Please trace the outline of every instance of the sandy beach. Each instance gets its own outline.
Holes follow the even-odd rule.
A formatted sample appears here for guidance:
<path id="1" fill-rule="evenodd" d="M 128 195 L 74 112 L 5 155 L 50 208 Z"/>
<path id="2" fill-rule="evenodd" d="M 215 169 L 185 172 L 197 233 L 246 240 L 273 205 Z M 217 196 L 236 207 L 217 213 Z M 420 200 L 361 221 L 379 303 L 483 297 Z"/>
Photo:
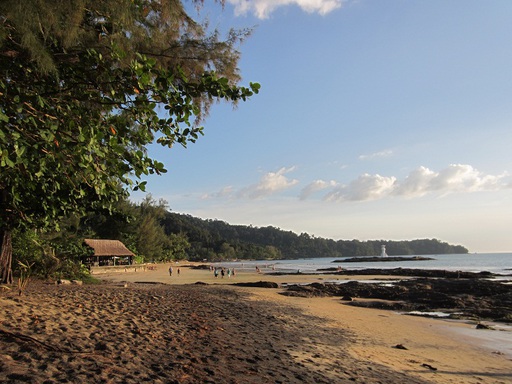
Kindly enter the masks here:
<path id="1" fill-rule="evenodd" d="M 253 288 L 233 286 L 237 282 L 273 281 L 281 284 L 319 281 L 320 277 L 304 275 L 272 276 L 242 270 L 233 277 L 215 278 L 211 271 L 191 268 L 185 264 L 173 264 L 173 275 L 169 276 L 168 265 L 158 265 L 156 269 L 95 275 L 106 282 L 98 285 L 57 285 L 34 281 L 22 297 L 11 291 L 2 292 L 0 299 L 3 310 L 0 314 L 0 382 L 12 383 L 261 383 L 512 383 L 512 361 L 510 356 L 482 345 L 479 340 L 461 336 L 457 329 L 474 328 L 474 324 L 401 315 L 394 312 L 343 305 L 339 298 L 300 298 L 281 295 L 282 289 Z M 321 280 L 341 278 L 339 276 L 321 276 Z"/>

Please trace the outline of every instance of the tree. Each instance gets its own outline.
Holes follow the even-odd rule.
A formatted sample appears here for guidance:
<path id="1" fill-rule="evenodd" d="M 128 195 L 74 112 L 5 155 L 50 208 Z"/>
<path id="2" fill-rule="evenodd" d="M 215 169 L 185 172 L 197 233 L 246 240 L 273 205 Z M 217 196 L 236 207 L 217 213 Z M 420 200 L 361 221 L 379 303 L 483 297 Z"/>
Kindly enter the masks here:
<path id="1" fill-rule="evenodd" d="M 136 208 L 134 233 L 135 235 L 136 246 L 139 256 L 143 256 L 145 260 L 160 261 L 164 260 L 167 261 L 170 257 L 170 242 L 164 231 L 161 221 L 164 218 L 167 211 L 167 203 L 161 199 L 158 203 L 148 194 L 143 201 Z"/>
<path id="2" fill-rule="evenodd" d="M 169 248 L 170 258 L 174 260 L 182 260 L 188 258 L 187 252 L 191 246 L 186 235 L 182 233 L 176 234 L 169 234 Z"/>
<path id="3" fill-rule="evenodd" d="M 37 0 L 5 0 L 0 3 L 0 125 L 0 280 L 5 283 L 12 283 L 11 261 L 12 257 L 11 233 L 14 228 L 46 227 L 54 225 L 57 218 L 94 209 L 109 209 L 113 203 L 126 197 L 130 188 L 143 190 L 145 183 L 141 179 L 144 175 L 165 172 L 164 164 L 148 156 L 147 145 L 155 141 L 169 148 L 178 143 L 185 146 L 203 134 L 203 128 L 199 125 L 214 101 L 224 99 L 233 102 L 244 100 L 258 92 L 259 84 L 251 83 L 249 87 L 238 86 L 240 79 L 237 67 L 239 55 L 236 47 L 251 31 L 230 31 L 224 40 L 218 31 L 211 31 L 188 15 L 180 0 L 64 0 L 48 2 Z M 203 1 L 195 0 L 195 5 L 200 6 Z"/>

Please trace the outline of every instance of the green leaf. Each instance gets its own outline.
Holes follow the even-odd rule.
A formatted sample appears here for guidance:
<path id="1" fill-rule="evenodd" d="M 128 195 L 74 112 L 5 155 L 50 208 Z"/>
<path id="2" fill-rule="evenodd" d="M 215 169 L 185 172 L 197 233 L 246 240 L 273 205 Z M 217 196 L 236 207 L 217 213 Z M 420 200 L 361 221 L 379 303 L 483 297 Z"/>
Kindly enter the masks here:
<path id="1" fill-rule="evenodd" d="M 26 150 L 26 147 L 25 146 L 19 147 L 16 146 L 15 148 L 15 152 L 17 156 L 21 158 L 24 154 Z"/>
<path id="2" fill-rule="evenodd" d="M 254 93 L 258 94 L 261 87 L 262 86 L 258 83 L 255 83 L 251 82 L 250 84 L 250 88 L 252 89 Z"/>

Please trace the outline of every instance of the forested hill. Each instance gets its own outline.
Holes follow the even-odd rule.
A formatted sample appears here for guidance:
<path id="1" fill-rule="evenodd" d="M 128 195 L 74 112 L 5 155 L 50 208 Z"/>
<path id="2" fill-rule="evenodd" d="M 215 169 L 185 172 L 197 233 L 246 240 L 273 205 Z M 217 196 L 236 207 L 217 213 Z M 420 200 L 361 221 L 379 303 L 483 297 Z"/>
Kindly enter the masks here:
<path id="1" fill-rule="evenodd" d="M 300 258 L 356 256 L 381 255 L 381 245 L 386 245 L 387 255 L 424 255 L 458 253 L 469 253 L 465 247 L 458 245 L 453 245 L 434 239 L 424 239 L 404 241 L 373 240 L 369 241 L 347 240 L 333 240 L 312 236 L 306 233 L 297 234 L 290 231 L 285 231 L 272 226 L 260 227 L 233 225 L 217 220 L 204 220 L 187 215 L 168 212 L 162 222 L 166 234 L 180 234 L 186 236 L 190 244 L 187 253 L 191 259 L 206 260 L 234 259 L 274 259 L 281 258 L 285 259 Z"/>

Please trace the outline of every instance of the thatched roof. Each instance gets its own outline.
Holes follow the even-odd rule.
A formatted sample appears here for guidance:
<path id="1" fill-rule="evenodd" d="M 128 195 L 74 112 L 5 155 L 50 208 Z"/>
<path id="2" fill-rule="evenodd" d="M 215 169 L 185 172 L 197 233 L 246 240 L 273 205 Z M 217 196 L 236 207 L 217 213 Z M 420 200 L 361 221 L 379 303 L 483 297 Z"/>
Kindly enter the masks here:
<path id="1" fill-rule="evenodd" d="M 84 239 L 84 243 L 90 247 L 94 250 L 94 256 L 134 256 L 134 253 L 129 250 L 121 241 L 117 240 L 95 239 Z"/>

